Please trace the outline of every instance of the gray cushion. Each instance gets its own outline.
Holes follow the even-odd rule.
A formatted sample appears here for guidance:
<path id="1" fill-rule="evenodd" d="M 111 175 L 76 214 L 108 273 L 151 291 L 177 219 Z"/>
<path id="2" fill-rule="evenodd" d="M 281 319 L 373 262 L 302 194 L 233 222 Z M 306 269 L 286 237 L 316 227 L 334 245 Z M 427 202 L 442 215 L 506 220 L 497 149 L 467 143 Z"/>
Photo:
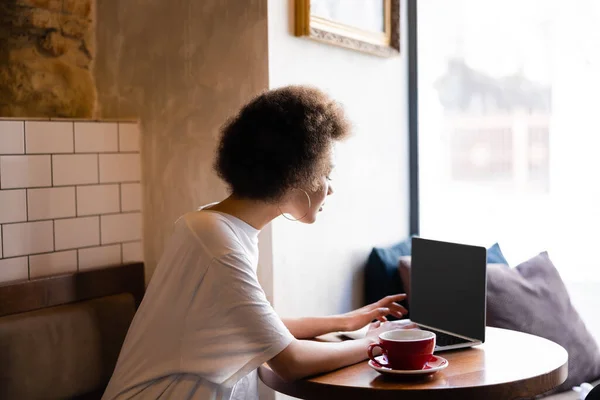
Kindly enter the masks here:
<path id="1" fill-rule="evenodd" d="M 102 391 L 110 378 L 127 331 L 135 312 L 134 298 L 129 294 L 121 294 L 67 305 L 7 316 L 0 318 L 0 399 L 58 399 L 71 398 L 98 390 Z"/>
<path id="2" fill-rule="evenodd" d="M 569 390 L 583 382 L 591 382 L 600 378 L 600 352 L 597 344 L 571 303 L 569 295 L 561 278 L 546 252 L 544 252 L 512 269 L 494 265 L 488 265 L 487 310 L 487 325 L 529 333 L 549 339 L 563 346 L 569 354 L 569 375 L 566 381 L 553 392 Z"/>

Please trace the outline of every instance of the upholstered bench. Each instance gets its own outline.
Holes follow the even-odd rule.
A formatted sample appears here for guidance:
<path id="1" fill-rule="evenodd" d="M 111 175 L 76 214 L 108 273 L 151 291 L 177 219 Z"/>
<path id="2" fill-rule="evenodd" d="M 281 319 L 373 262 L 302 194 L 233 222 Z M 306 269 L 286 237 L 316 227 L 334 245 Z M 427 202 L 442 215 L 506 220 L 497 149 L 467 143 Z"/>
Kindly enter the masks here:
<path id="1" fill-rule="evenodd" d="M 0 285 L 0 399 L 63 399 L 68 398 L 99 399 L 108 383 L 129 326 L 144 293 L 144 266 L 140 263 Z"/>

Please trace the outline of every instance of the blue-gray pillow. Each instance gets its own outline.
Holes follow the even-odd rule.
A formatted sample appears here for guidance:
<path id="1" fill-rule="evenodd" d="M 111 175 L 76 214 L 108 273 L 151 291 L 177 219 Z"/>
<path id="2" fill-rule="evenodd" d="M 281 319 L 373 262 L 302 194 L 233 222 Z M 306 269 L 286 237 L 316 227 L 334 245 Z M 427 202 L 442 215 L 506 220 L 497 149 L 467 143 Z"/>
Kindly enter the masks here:
<path id="1" fill-rule="evenodd" d="M 487 249 L 487 263 L 490 264 L 503 264 L 508 265 L 508 263 L 503 254 L 498 243 L 496 243 Z"/>

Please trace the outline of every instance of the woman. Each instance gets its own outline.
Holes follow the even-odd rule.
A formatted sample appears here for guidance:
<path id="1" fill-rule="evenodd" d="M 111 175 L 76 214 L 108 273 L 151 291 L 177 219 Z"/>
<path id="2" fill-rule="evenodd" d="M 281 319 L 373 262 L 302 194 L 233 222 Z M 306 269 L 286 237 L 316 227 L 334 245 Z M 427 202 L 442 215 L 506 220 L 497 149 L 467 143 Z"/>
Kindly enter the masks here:
<path id="1" fill-rule="evenodd" d="M 318 89 L 296 86 L 266 92 L 254 99 L 224 126 L 215 165 L 217 173 L 230 187 L 231 195 L 221 202 L 184 215 L 176 222 L 173 235 L 152 278 L 143 301 L 131 325 L 104 399 L 163 399 L 257 399 L 256 369 L 265 362 L 282 378 L 291 380 L 332 370 L 365 360 L 367 346 L 376 341 L 378 333 L 401 326 L 385 320 L 388 314 L 399 318 L 407 311 L 397 303 L 406 295 L 392 296 L 350 313 L 323 318 L 280 319 L 267 300 L 256 276 L 259 231 L 273 219 L 283 214 L 288 218 L 305 223 L 314 222 L 326 199 L 333 191 L 329 177 L 332 169 L 332 151 L 335 142 L 347 136 L 349 125 L 341 107 Z M 374 320 L 364 339 L 339 343 L 324 343 L 306 340 L 329 332 L 359 329 Z"/>

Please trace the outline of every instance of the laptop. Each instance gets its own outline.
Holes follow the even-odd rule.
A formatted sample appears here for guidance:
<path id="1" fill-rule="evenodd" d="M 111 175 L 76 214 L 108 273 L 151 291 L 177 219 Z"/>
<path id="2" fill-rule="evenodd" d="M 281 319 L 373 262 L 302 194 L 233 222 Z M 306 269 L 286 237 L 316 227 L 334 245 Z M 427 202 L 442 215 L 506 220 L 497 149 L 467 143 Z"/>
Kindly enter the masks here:
<path id="1" fill-rule="evenodd" d="M 484 343 L 485 339 L 486 313 L 486 291 L 487 287 L 486 268 L 487 250 L 483 247 L 439 241 L 413 237 L 412 243 L 411 275 L 409 304 L 410 308 L 410 319 L 422 329 L 436 333 L 436 352 L 469 347 Z"/>

